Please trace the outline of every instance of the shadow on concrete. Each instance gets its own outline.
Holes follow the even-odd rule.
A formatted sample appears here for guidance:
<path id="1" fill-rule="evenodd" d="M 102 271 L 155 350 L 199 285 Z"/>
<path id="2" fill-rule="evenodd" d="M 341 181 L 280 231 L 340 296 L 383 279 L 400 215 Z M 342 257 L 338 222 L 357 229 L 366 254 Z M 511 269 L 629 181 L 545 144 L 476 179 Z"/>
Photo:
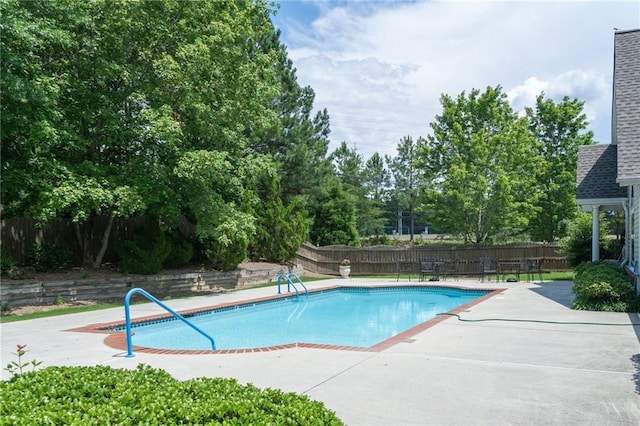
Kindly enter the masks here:
<path id="1" fill-rule="evenodd" d="M 570 281 L 553 281 L 551 282 L 546 282 L 538 284 L 538 287 L 531 288 L 532 291 L 544 297 L 562 305 L 570 309 L 575 296 L 572 291 L 573 283 Z"/>
<path id="2" fill-rule="evenodd" d="M 633 379 L 635 383 L 635 392 L 640 395 L 640 354 L 636 354 L 631 357 L 631 360 L 635 369 L 635 371 L 633 375 Z"/>

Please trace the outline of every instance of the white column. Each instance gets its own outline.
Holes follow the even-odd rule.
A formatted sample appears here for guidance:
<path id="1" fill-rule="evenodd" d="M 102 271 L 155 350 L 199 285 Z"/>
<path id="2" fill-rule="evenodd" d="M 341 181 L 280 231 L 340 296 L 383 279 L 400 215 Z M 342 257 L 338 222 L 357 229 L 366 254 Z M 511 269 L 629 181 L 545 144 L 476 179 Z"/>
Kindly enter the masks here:
<path id="1" fill-rule="evenodd" d="M 593 205 L 592 208 L 592 261 L 594 262 L 599 260 L 599 205 Z"/>
<path id="2" fill-rule="evenodd" d="M 630 224 L 631 218 L 629 214 L 629 208 L 626 201 L 622 203 L 624 212 L 625 228 L 625 243 L 623 247 L 624 256 L 621 266 L 625 266 L 630 259 L 630 253 L 631 251 L 629 246 L 628 241 L 631 241 L 630 234 L 630 228 L 631 230 Z"/>

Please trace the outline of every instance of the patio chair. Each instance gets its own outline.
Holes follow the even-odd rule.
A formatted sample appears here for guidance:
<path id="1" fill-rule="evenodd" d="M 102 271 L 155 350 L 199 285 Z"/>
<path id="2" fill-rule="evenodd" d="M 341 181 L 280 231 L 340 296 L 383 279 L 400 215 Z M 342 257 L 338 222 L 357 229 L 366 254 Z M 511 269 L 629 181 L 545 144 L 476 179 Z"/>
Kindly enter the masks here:
<path id="1" fill-rule="evenodd" d="M 426 277 L 430 275 L 429 281 L 439 281 L 439 276 L 438 263 L 431 259 L 428 259 L 420 261 L 420 281 L 425 281 Z"/>
<path id="2" fill-rule="evenodd" d="M 535 258 L 531 259 L 525 259 L 525 270 L 527 273 L 527 282 L 531 281 L 535 282 L 535 276 L 537 272 L 541 283 L 543 281 L 542 273 L 543 271 L 543 266 L 544 258 Z"/>
<path id="3" fill-rule="evenodd" d="M 409 276 L 409 281 L 411 281 L 411 276 L 414 272 L 415 274 L 415 269 L 414 262 L 409 262 L 397 260 L 397 283 L 399 280 L 400 276 L 404 274 L 408 274 Z"/>
<path id="4" fill-rule="evenodd" d="M 439 275 L 445 275 L 450 276 L 458 282 L 459 260 L 458 258 L 450 260 L 444 261 L 439 267 L 439 272 L 438 270 Z"/>
<path id="5" fill-rule="evenodd" d="M 492 258 L 484 257 L 480 258 L 481 270 L 482 275 L 481 276 L 481 282 L 484 282 L 486 276 L 491 282 L 491 274 L 496 275 L 496 280 L 499 281 L 499 270 L 498 265 L 496 260 Z"/>

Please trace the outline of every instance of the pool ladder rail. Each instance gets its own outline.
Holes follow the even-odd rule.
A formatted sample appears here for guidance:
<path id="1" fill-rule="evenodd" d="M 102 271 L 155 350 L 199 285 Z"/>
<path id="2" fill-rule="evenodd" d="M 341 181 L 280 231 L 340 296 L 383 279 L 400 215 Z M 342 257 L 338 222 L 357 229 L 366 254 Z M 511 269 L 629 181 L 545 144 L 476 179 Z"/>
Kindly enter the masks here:
<path id="1" fill-rule="evenodd" d="M 130 312 L 130 298 L 135 294 L 141 294 L 149 300 L 155 303 L 196 331 L 202 335 L 210 341 L 212 350 L 216 350 L 214 339 L 204 331 L 159 300 L 146 291 L 141 288 L 133 288 L 126 294 L 124 299 L 125 319 L 127 349 L 127 353 L 126 357 L 134 357 L 133 351 Z"/>
<path id="2" fill-rule="evenodd" d="M 306 296 L 308 296 L 308 289 L 298 275 L 294 273 L 283 273 L 278 276 L 277 280 L 278 290 L 278 294 L 282 294 L 281 291 L 281 281 L 286 279 L 287 285 L 287 292 L 291 292 L 291 286 L 295 290 L 296 300 L 299 298 L 299 291 L 292 279 L 293 278 L 300 284 L 304 290 Z"/>

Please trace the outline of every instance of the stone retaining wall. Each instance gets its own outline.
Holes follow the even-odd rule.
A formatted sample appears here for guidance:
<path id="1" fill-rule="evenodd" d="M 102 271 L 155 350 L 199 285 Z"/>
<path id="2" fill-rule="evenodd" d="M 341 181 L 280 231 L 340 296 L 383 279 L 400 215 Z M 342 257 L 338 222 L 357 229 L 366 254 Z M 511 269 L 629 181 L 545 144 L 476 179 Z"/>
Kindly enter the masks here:
<path id="1" fill-rule="evenodd" d="M 130 289 L 138 287 L 161 299 L 165 298 L 213 293 L 250 287 L 261 284 L 277 281 L 278 274 L 291 272 L 301 273 L 301 268 L 293 266 L 268 264 L 264 266 L 248 269 L 241 268 L 228 272 L 201 272 L 167 275 L 156 275 L 150 276 L 134 275 L 101 279 L 95 278 L 49 281 L 3 279 L 0 288 L 0 303 L 13 307 L 32 305 L 51 304 L 61 301 L 67 302 L 82 301 L 103 301 L 122 300 Z"/>

